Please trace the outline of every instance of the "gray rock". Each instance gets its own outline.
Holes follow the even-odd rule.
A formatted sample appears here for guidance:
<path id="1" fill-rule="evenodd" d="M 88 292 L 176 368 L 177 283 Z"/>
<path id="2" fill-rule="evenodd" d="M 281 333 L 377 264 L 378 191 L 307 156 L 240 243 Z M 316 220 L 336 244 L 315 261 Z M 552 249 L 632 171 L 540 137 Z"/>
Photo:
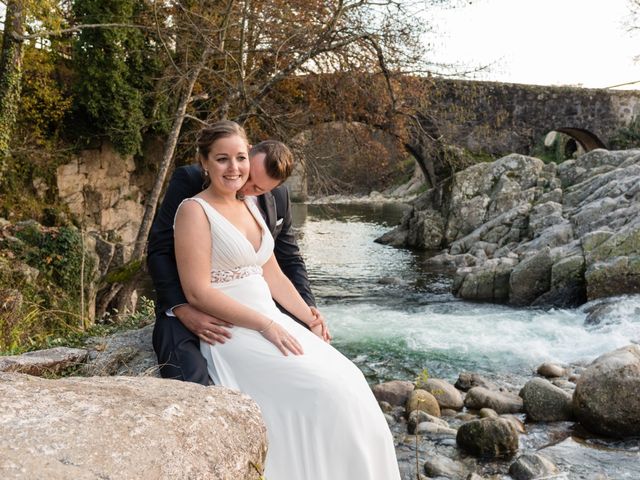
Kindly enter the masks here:
<path id="1" fill-rule="evenodd" d="M 549 460 L 539 454 L 524 454 L 517 459 L 509 468 L 509 474 L 516 480 L 530 480 L 546 478 L 558 474 L 558 467 Z"/>
<path id="2" fill-rule="evenodd" d="M 417 428 L 420 424 L 428 422 L 444 428 L 449 428 L 449 424 L 444 420 L 438 417 L 429 414 L 421 410 L 414 410 L 409 414 L 408 421 L 408 434 L 414 434 Z"/>
<path id="3" fill-rule="evenodd" d="M 49 349 L 30 352 L 21 355 L 13 356 L 4 356 L 0 357 L 0 372 L 16 372 L 39 376 L 46 374 L 55 374 L 71 368 L 76 367 L 83 363 L 87 357 L 88 353 L 85 349 L 70 348 L 64 347 L 57 347 Z"/>
<path id="4" fill-rule="evenodd" d="M 405 405 L 408 399 L 410 394 L 414 389 L 414 383 L 407 381 L 403 381 L 395 380 L 374 385 L 372 388 L 373 393 L 375 397 L 379 402 L 383 401 L 388 403 L 393 406 Z"/>
<path id="5" fill-rule="evenodd" d="M 575 307 L 585 302 L 587 297 L 586 290 L 586 284 L 584 276 L 585 266 L 585 260 L 582 254 L 563 257 L 551 266 L 551 277 L 549 291 L 545 292 L 534 301 L 531 305 L 538 306 L 553 306 L 563 308 Z"/>
<path id="6" fill-rule="evenodd" d="M 455 437 L 456 436 L 457 430 L 448 427 L 444 427 L 440 425 L 430 422 L 423 422 L 418 425 L 414 433 L 417 435 L 430 435 L 434 434 L 439 435 L 447 435 Z"/>
<path id="7" fill-rule="evenodd" d="M 385 413 L 383 414 L 386 420 L 388 425 L 391 426 L 395 424 L 396 422 L 395 418 L 391 415 L 387 413 Z"/>
<path id="8" fill-rule="evenodd" d="M 546 203 L 535 205 L 532 209 L 529 218 L 529 228 L 531 232 L 531 237 L 538 237 L 546 229 L 554 225 L 566 222 L 562 214 L 563 210 L 561 204 L 556 202 L 546 202 Z"/>
<path id="9" fill-rule="evenodd" d="M 440 455 L 430 455 L 427 459 L 424 465 L 424 472 L 430 477 L 444 477 L 444 478 L 460 480 L 465 479 L 468 474 L 467 470 L 463 464 L 447 457 Z"/>
<path id="10" fill-rule="evenodd" d="M 504 257 L 489 260 L 475 267 L 457 269 L 452 288 L 453 293 L 463 299 L 478 301 L 489 301 L 497 303 L 504 303 L 509 299 L 510 289 L 509 285 L 512 272 L 517 262 L 513 258 Z"/>
<path id="11" fill-rule="evenodd" d="M 12 412 L 3 417 L 0 426 L 0 477 L 13 479 L 126 478 L 188 479 L 193 478 L 256 479 L 260 476 L 251 465 L 264 466 L 267 446 L 266 430 L 258 406 L 247 395 L 222 387 L 206 387 L 193 383 L 142 377 L 101 377 L 87 378 L 73 377 L 56 380 L 49 380 L 15 373 L 0 373 L 0 412 Z"/>
<path id="12" fill-rule="evenodd" d="M 545 362 L 539 366 L 536 370 L 538 374 L 547 378 L 552 378 L 561 377 L 566 375 L 566 369 L 559 365 L 549 362 Z"/>
<path id="13" fill-rule="evenodd" d="M 87 343 L 89 350 L 90 360 L 82 367 L 81 374 L 88 376 L 110 376 L 114 375 L 137 376 L 151 376 L 160 377 L 155 353 L 151 341 L 153 325 L 149 325 L 140 329 L 127 331 L 107 337 L 93 337 Z"/>
<path id="14" fill-rule="evenodd" d="M 582 425 L 592 432 L 614 437 L 623 437 L 640 435 L 640 345 L 630 345 L 605 354 L 597 358 L 582 374 L 577 382 L 573 398 L 573 408 L 576 416 Z"/>
<path id="15" fill-rule="evenodd" d="M 464 450 L 472 454 L 477 456 L 494 458 L 508 455 L 517 451 L 519 444 L 518 433 L 512 424 L 508 421 L 502 418 L 485 418 L 478 420 L 474 420 L 464 424 L 458 430 L 456 440 L 458 445 Z"/>
<path id="16" fill-rule="evenodd" d="M 465 392 L 474 387 L 483 387 L 490 390 L 495 390 L 497 389 L 496 385 L 491 382 L 478 373 L 462 372 L 459 376 L 455 384 L 454 385 L 456 388 Z"/>
<path id="17" fill-rule="evenodd" d="M 464 405 L 462 397 L 459 391 L 455 387 L 445 380 L 429 378 L 424 381 L 420 380 L 416 383 L 416 388 L 423 389 L 432 394 L 436 399 L 441 409 L 446 409 L 461 410 Z"/>
<path id="18" fill-rule="evenodd" d="M 548 380 L 541 378 L 534 378 L 526 383 L 520 392 L 524 405 L 524 409 L 531 420 L 536 421 L 560 421 L 572 419 L 572 398 L 570 394 L 558 387 L 552 384 Z"/>
<path id="19" fill-rule="evenodd" d="M 509 301 L 512 305 L 521 306 L 529 305 L 540 296 L 549 290 L 551 279 L 551 269 L 554 262 L 551 257 L 549 247 L 544 249 L 520 262 L 512 271 L 509 282 L 510 291 L 509 296 Z"/>
<path id="20" fill-rule="evenodd" d="M 468 391 L 464 402 L 466 407 L 470 409 L 479 410 L 483 408 L 490 408 L 494 410 L 498 413 L 518 413 L 523 411 L 523 400 L 519 396 L 509 392 L 495 391 L 480 387 L 474 387 Z"/>

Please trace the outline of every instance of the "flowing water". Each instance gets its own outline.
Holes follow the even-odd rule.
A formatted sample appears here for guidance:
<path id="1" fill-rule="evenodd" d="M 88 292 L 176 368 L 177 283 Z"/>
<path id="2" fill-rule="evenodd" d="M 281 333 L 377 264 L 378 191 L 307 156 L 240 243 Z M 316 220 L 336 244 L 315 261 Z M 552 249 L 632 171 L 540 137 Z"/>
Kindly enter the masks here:
<path id="1" fill-rule="evenodd" d="M 373 240 L 399 222 L 405 205 L 295 205 L 294 222 L 319 307 L 327 318 L 334 337 L 334 345 L 358 365 L 371 383 L 395 379 L 413 380 L 426 369 L 429 375 L 454 381 L 462 370 L 477 372 L 512 388 L 524 385 L 540 363 L 547 361 L 582 366 L 603 353 L 640 340 L 640 296 L 624 296 L 614 300 L 602 322 L 597 325 L 585 325 L 589 304 L 577 309 L 514 308 L 500 305 L 472 303 L 457 299 L 450 294 L 453 271 L 435 271 L 424 264 L 429 254 L 375 244 Z M 520 436 L 521 452 L 540 452 L 560 467 L 560 474 L 548 478 L 571 480 L 640 479 L 640 444 L 637 438 L 617 441 L 595 437 L 579 429 L 571 422 L 527 424 L 527 433 Z M 417 455 L 410 442 L 399 440 L 397 451 L 403 479 L 415 479 L 415 456 L 458 456 L 453 438 L 449 446 L 423 439 Z M 478 467 L 488 479 L 511 479 L 507 472 L 510 460 L 487 463 Z M 396 438 L 404 438 L 402 424 Z"/>
<path id="2" fill-rule="evenodd" d="M 620 297 L 604 324 L 585 327 L 585 307 L 574 309 L 527 309 L 488 304 L 472 303 L 457 299 L 450 294 L 452 271 L 434 271 L 424 265 L 429 254 L 377 244 L 373 240 L 399 222 L 405 205 L 382 205 L 294 205 L 294 222 L 318 304 L 329 323 L 335 339 L 334 345 L 358 364 L 371 383 L 392 379 L 414 379 L 425 367 L 431 376 L 455 380 L 461 371 L 475 371 L 521 386 L 541 362 L 550 361 L 566 364 L 583 364 L 605 352 L 640 340 L 640 296 Z"/>

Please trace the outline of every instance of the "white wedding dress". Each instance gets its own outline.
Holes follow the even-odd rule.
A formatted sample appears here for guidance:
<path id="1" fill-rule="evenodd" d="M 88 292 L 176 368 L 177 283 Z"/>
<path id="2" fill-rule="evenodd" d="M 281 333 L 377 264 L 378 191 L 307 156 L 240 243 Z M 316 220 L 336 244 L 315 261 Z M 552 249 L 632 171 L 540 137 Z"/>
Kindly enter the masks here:
<path id="1" fill-rule="evenodd" d="M 267 427 L 268 450 L 265 468 L 265 480 L 400 480 L 399 472 L 391 433 L 377 403 L 360 370 L 337 350 L 278 310 L 262 275 L 261 266 L 272 256 L 274 241 L 256 205 L 249 198 L 245 202 L 262 229 L 262 242 L 257 252 L 241 232 L 202 198 L 191 198 L 201 205 L 210 223 L 212 239 L 212 286 L 238 301 L 272 318 L 297 338 L 304 350 L 303 356 L 284 355 L 257 331 L 236 326 L 232 329 L 232 340 L 214 346 L 201 342 L 201 350 L 208 363 L 209 373 L 215 384 L 239 390 L 251 396 L 260 407 Z"/>

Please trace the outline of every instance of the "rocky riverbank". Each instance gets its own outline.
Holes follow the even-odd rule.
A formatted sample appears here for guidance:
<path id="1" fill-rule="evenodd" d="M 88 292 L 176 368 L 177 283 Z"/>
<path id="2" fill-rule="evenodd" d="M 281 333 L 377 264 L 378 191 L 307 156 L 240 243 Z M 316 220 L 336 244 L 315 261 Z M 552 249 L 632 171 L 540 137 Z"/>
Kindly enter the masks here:
<path id="1" fill-rule="evenodd" d="M 154 378 L 157 374 L 150 338 L 152 326 L 110 337 L 93 338 L 84 349 L 53 349 L 0 359 L 0 401 L 3 413 L 0 417 L 0 456 L 12 459 L 0 465 L 3 478 L 32 478 L 33 473 L 60 463 L 53 478 L 64 478 L 71 465 L 76 472 L 118 472 L 119 478 L 133 478 L 137 468 L 151 468 L 158 472 L 157 478 L 195 478 L 189 474 L 199 471 L 200 478 L 254 478 L 255 469 L 241 469 L 264 460 L 264 428 L 250 399 L 220 387 L 207 388 Z M 630 345 L 598 357 L 591 365 L 540 364 L 535 376 L 522 385 L 512 385 L 472 373 L 461 373 L 455 384 L 423 374 L 414 381 L 394 381 L 372 386 L 393 432 L 403 480 L 415 480 L 417 471 L 425 478 L 496 479 L 564 478 L 568 479 L 621 478 L 640 475 L 640 448 L 640 346 Z M 201 454 L 221 456 L 219 447 L 230 442 L 238 448 L 237 461 L 222 463 L 214 473 L 210 462 L 190 464 L 175 452 L 188 447 L 191 460 Z M 183 435 L 189 425 L 202 425 L 202 432 L 216 431 L 207 437 L 211 452 L 188 446 Z M 162 471 L 155 460 L 154 454 L 171 448 L 176 449 Z M 201 402 L 216 409 L 210 424 L 200 421 Z M 140 449 L 151 452 L 134 465 L 130 463 L 125 451 Z M 164 441 L 156 438 L 152 453 L 147 436 L 160 429 L 169 429 Z M 54 446 L 49 445 L 49 430 L 54 424 L 60 426 Z M 74 376 L 61 379 L 43 379 L 32 375 L 52 377 L 61 372 L 72 372 Z M 11 439 L 17 439 L 29 456 L 17 455 Z M 108 442 L 96 433 L 103 431 L 105 418 L 109 424 Z M 115 457 L 99 454 L 105 449 L 120 452 Z M 182 470 L 184 476 L 164 474 Z M 141 434 L 130 439 L 131 429 Z"/>
<path id="2" fill-rule="evenodd" d="M 633 345 L 604 354 L 587 366 L 564 366 L 548 363 L 540 365 L 535 376 L 521 386 L 498 385 L 477 374 L 461 373 L 455 385 L 440 379 L 419 379 L 415 382 L 395 381 L 374 385 L 373 390 L 394 433 L 398 458 L 403 480 L 438 478 L 469 480 L 485 478 L 526 480 L 540 478 L 584 479 L 635 478 L 640 475 L 640 450 L 637 445 L 640 434 L 640 347 Z"/>
<path id="3" fill-rule="evenodd" d="M 595 150 L 576 159 L 559 164 L 546 164 L 536 158 L 513 154 L 492 162 L 476 164 L 456 174 L 442 185 L 425 193 L 415 200 L 400 226 L 379 238 L 379 242 L 396 246 L 439 251 L 429 262 L 435 266 L 449 265 L 456 268 L 453 290 L 456 295 L 465 299 L 525 306 L 530 305 L 569 307 L 599 298 L 640 292 L 640 150 L 613 151 Z"/>

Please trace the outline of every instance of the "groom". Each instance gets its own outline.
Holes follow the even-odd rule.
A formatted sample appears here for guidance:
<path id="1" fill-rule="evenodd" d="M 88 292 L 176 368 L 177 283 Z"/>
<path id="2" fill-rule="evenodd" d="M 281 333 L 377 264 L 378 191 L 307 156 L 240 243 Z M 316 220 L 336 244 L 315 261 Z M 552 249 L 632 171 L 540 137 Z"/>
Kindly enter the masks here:
<path id="1" fill-rule="evenodd" d="M 174 249 L 173 223 L 176 211 L 181 201 L 202 192 L 203 179 L 200 164 L 178 167 L 174 172 L 149 234 L 147 264 L 156 292 L 156 321 L 153 333 L 153 344 L 158 360 L 162 377 L 194 382 L 206 385 L 210 384 L 206 362 L 199 349 L 200 339 L 209 343 L 222 343 L 231 337 L 230 324 L 198 310 L 188 304 L 179 282 Z M 293 164 L 293 157 L 290 151 L 283 143 L 268 139 L 252 147 L 249 153 L 250 169 L 249 179 L 239 192 L 247 196 L 257 196 L 257 203 L 275 240 L 274 252 L 281 269 L 294 285 L 307 304 L 312 308 L 319 323 L 323 317 L 315 307 L 315 300 L 311 291 L 305 265 L 292 230 L 291 206 L 288 191 L 282 184 L 290 175 Z"/>

